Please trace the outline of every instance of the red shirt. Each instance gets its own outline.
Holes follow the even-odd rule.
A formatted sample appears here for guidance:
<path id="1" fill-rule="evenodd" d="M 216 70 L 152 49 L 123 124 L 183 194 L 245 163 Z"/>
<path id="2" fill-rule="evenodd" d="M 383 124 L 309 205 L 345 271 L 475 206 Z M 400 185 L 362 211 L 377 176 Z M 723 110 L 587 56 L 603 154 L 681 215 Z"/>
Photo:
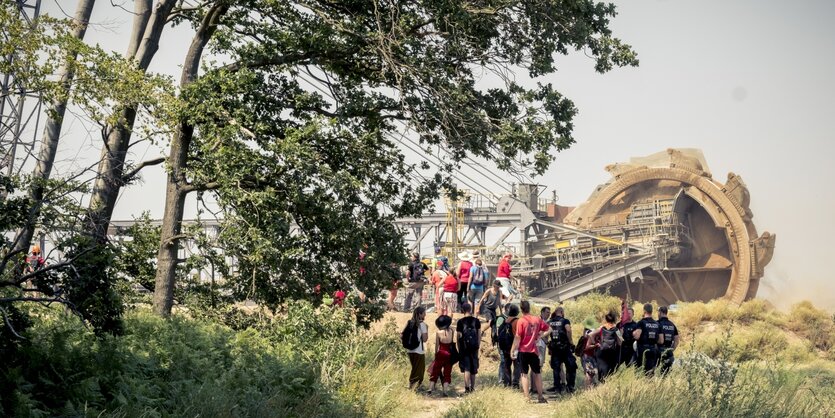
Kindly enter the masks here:
<path id="1" fill-rule="evenodd" d="M 467 283 L 469 282 L 470 270 L 473 264 L 469 261 L 462 261 L 460 264 L 459 277 L 461 282 L 463 283 Z"/>
<path id="2" fill-rule="evenodd" d="M 498 267 L 497 276 L 495 277 L 501 277 L 508 278 L 510 277 L 511 269 L 509 262 L 505 259 L 504 260 L 503 258 Z"/>
<path id="3" fill-rule="evenodd" d="M 446 278 L 443 283 L 443 288 L 445 292 L 457 292 L 458 290 L 458 280 L 451 274 L 447 274 Z"/>
<path id="4" fill-rule="evenodd" d="M 518 321 L 516 335 L 520 337 L 519 351 L 527 353 L 537 353 L 536 343 L 543 331 L 550 330 L 550 327 L 539 317 L 526 314 Z"/>

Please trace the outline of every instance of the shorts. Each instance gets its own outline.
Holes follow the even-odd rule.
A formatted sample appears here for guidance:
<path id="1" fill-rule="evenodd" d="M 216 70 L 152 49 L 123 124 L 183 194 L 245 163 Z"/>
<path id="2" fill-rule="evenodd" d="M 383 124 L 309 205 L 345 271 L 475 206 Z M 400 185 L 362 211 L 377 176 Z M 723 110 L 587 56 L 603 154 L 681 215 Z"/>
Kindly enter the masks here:
<path id="1" fill-rule="evenodd" d="M 472 374 L 478 374 L 479 363 L 478 352 L 474 352 L 472 353 L 461 353 L 459 361 L 459 367 L 462 373 L 465 372 L 469 372 Z"/>
<path id="2" fill-rule="evenodd" d="M 521 374 L 528 374 L 529 368 L 532 373 L 537 374 L 541 374 L 540 359 L 536 352 L 531 353 L 525 352 L 520 352 L 519 356 L 521 360 Z"/>
<path id="3" fill-rule="evenodd" d="M 444 291 L 442 301 L 446 306 L 446 311 L 447 315 L 451 315 L 453 313 L 457 311 L 457 294 L 453 292 L 448 292 Z"/>

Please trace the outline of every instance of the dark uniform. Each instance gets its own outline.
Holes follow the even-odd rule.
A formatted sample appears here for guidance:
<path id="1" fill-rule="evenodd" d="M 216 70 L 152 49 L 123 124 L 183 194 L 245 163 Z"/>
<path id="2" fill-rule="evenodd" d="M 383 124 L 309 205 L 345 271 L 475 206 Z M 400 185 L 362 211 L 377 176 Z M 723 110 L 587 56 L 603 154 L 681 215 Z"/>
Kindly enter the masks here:
<path id="1" fill-rule="evenodd" d="M 637 323 L 632 320 L 622 325 L 623 337 L 624 340 L 621 346 L 621 352 L 619 364 L 625 364 L 629 366 L 635 363 L 635 350 L 633 346 L 634 341 L 633 331 L 637 329 Z"/>
<path id="2" fill-rule="evenodd" d="M 678 330 L 674 323 L 664 316 L 657 321 L 660 327 L 660 331 L 664 336 L 664 343 L 659 346 L 660 352 L 660 365 L 662 374 L 666 374 L 674 362 L 674 354 L 672 348 L 675 336 L 678 336 Z"/>
<path id="3" fill-rule="evenodd" d="M 566 371 L 566 388 L 568 392 L 574 392 L 576 376 L 577 365 L 565 327 L 570 325 L 570 320 L 559 316 L 551 318 L 548 323 L 551 329 L 551 336 L 548 347 L 550 354 L 550 366 L 552 367 L 554 375 L 554 387 L 557 392 L 562 392 L 564 389 L 560 376 L 561 365 L 565 363 Z"/>
<path id="4" fill-rule="evenodd" d="M 657 340 L 660 333 L 660 326 L 653 318 L 643 318 L 637 324 L 637 329 L 641 329 L 641 334 L 637 346 L 637 365 L 642 366 L 647 373 L 652 372 L 657 365 L 658 361 L 658 357 Z"/>

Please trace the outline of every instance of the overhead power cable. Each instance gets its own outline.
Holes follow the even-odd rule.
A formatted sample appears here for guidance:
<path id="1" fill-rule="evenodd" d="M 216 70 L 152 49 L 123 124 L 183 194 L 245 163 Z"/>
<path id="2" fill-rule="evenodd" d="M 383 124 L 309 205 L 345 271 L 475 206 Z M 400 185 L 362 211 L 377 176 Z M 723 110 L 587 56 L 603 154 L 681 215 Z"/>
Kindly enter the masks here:
<path id="1" fill-rule="evenodd" d="M 492 194 L 489 189 L 474 180 L 470 177 L 463 173 L 460 173 L 462 177 L 479 186 L 482 190 L 463 180 L 453 173 L 452 177 L 457 181 L 469 188 L 485 196 L 493 204 L 498 203 L 492 198 Z M 405 131 L 401 133 L 401 139 L 397 139 L 391 133 L 384 133 L 388 138 L 393 140 L 415 153 L 418 157 L 425 156 L 425 153 L 415 149 L 404 143 L 402 139 L 404 139 L 415 145 L 420 149 L 420 145 L 416 143 L 405 135 Z M 298 77 L 306 83 L 317 90 L 331 100 L 336 101 L 332 94 L 320 86 L 321 83 L 317 83 L 310 80 L 298 73 Z M 443 170 L 444 166 L 428 159 L 425 160 L 440 169 Z M 443 163 L 442 159 L 435 157 L 439 161 Z"/>

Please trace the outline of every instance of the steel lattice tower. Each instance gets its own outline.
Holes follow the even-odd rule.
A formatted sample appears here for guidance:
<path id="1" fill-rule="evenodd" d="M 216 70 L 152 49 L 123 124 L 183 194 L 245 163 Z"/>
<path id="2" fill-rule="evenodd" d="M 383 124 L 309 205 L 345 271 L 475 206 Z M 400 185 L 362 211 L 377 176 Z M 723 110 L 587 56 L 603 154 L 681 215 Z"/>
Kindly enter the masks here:
<path id="1" fill-rule="evenodd" d="M 19 171 L 31 154 L 35 144 L 41 112 L 41 98 L 40 93 L 29 89 L 19 81 L 18 74 L 0 73 L 0 119 L 0 167 L 6 175 L 17 174 L 16 169 Z M 35 25 L 40 12 L 41 0 L 6 0 L 15 4 L 20 19 L 30 25 Z M 12 53 L 1 58 L 8 63 L 12 63 L 16 58 L 16 54 Z"/>

